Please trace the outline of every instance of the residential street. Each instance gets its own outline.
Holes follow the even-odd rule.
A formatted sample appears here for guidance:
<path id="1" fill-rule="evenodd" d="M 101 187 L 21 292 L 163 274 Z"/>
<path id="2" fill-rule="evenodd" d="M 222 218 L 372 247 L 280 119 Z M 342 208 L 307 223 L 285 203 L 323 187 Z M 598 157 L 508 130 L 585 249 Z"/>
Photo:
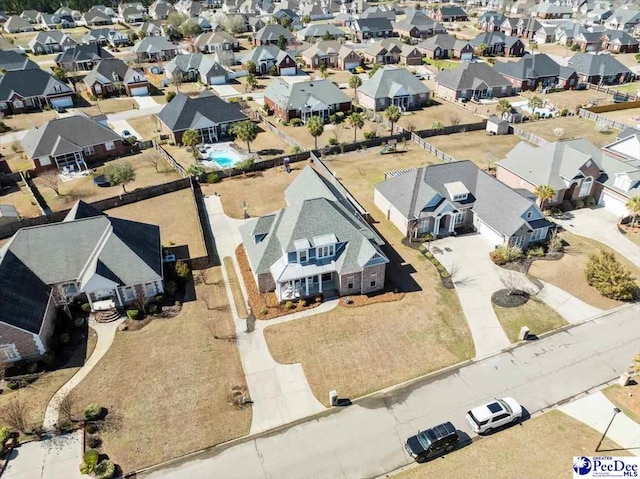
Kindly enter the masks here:
<path id="1" fill-rule="evenodd" d="M 359 478 L 374 477 L 412 462 L 403 448 L 404 439 L 419 430 L 450 419 L 463 432 L 470 433 L 463 418 L 468 409 L 492 398 L 509 395 L 520 401 L 529 413 L 534 413 L 568 399 L 617 377 L 627 368 L 640 343 L 640 305 L 636 304 L 610 312 L 606 315 L 525 345 L 476 362 L 438 377 L 383 394 L 377 394 L 343 410 L 339 410 L 271 435 L 243 443 L 219 453 L 207 453 L 191 457 L 182 464 L 145 474 L 146 478 L 161 479 L 187 477 L 191 479 L 216 477 L 233 478 Z"/>

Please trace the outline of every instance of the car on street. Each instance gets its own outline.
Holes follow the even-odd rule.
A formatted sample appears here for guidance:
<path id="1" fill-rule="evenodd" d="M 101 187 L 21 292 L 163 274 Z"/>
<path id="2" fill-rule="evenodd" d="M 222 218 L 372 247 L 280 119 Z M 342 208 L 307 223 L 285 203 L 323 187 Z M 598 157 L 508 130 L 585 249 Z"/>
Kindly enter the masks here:
<path id="1" fill-rule="evenodd" d="M 523 410 L 521 405 L 511 397 L 497 399 L 472 409 L 466 413 L 466 420 L 473 431 L 479 434 L 485 434 L 505 425 L 519 422 L 522 417 Z"/>
<path id="2" fill-rule="evenodd" d="M 447 422 L 417 433 L 417 434 L 408 438 L 405 444 L 405 448 L 410 456 L 420 463 L 424 462 L 432 458 L 442 455 L 451 451 L 459 444 L 460 438 L 456 429 L 451 422 Z"/>

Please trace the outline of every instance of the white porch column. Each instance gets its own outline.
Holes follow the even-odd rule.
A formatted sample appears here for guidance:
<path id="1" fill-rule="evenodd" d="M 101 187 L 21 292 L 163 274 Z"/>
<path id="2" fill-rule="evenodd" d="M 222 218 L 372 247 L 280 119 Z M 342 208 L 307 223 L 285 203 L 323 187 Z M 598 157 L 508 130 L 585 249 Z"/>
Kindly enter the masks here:
<path id="1" fill-rule="evenodd" d="M 456 215 L 451 213 L 450 218 L 449 233 L 452 233 L 454 230 Z"/>
<path id="2" fill-rule="evenodd" d="M 436 217 L 435 219 L 433 233 L 434 236 L 437 236 L 439 232 L 439 229 L 441 217 Z"/>
<path id="3" fill-rule="evenodd" d="M 305 296 L 308 296 L 309 294 L 309 279 L 307 276 L 305 279 Z"/>
<path id="4" fill-rule="evenodd" d="M 320 274 L 319 276 L 318 274 L 319 282 L 319 293 L 322 293 L 322 274 Z"/>
<path id="5" fill-rule="evenodd" d="M 119 288 L 116 286 L 115 290 L 116 294 L 116 296 L 118 300 L 120 306 L 124 306 L 124 304 L 120 295 Z"/>
<path id="6" fill-rule="evenodd" d="M 93 311 L 93 303 L 91 299 L 90 293 L 86 293 L 87 299 L 92 311 Z"/>

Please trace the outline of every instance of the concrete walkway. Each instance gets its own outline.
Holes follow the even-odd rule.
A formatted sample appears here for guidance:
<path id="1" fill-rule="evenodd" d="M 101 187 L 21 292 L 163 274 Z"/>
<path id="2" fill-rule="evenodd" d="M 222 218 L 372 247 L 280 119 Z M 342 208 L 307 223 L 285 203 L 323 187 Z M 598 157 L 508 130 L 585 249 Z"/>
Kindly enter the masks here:
<path id="1" fill-rule="evenodd" d="M 59 416 L 59 409 L 60 403 L 69 393 L 74 388 L 86 377 L 108 350 L 112 344 L 118 327 L 127 317 L 122 317 L 119 319 L 109 323 L 97 323 L 91 320 L 90 325 L 96 332 L 98 337 L 94 351 L 84 364 L 75 375 L 56 392 L 48 404 L 45 413 L 43 424 L 43 429 L 49 431 L 55 429 Z"/>
<path id="2" fill-rule="evenodd" d="M 238 316 L 226 269 L 221 267 L 232 315 L 235 322 L 238 348 L 251 399 L 253 415 L 250 433 L 253 434 L 312 415 L 325 409 L 317 400 L 310 389 L 301 364 L 284 365 L 276 362 L 270 354 L 264 335 L 264 329 L 270 325 L 314 315 L 334 307 L 338 302 L 327 302 L 319 307 L 300 313 L 296 313 L 270 321 L 256 321 L 255 328 L 252 332 L 247 331 L 247 322 Z M 229 218 L 224 213 L 220 198 L 216 196 L 205 197 L 205 205 L 219 258 L 232 257 L 238 279 L 246 299 L 247 295 L 235 257 L 235 249 L 242 242 L 238 228 L 244 221 Z"/>
<path id="3" fill-rule="evenodd" d="M 561 225 L 569 232 L 598 241 L 608 246 L 640 268 L 640 247 L 626 238 L 623 234 L 618 231 L 617 224 L 618 218 L 609 211 L 602 208 L 586 208 L 565 213 L 564 218 L 554 218 L 555 222 Z"/>
<path id="4" fill-rule="evenodd" d="M 573 324 L 579 323 L 595 316 L 602 314 L 604 311 L 587 304 L 574 296 L 559 288 L 549 283 L 539 280 L 543 284 L 543 288 L 539 290 L 536 297 L 558 312 L 568 323 Z"/>
<path id="5" fill-rule="evenodd" d="M 599 391 L 564 405 L 559 408 L 564 413 L 582 422 L 603 434 L 611 421 L 611 425 L 607 432 L 606 437 L 612 440 L 633 455 L 640 456 L 640 425 L 623 413 L 618 413 L 612 421 L 614 405 L 600 390 Z M 607 451 L 600 450 L 597 454 L 606 455 Z M 614 455 L 620 451 L 609 451 Z"/>

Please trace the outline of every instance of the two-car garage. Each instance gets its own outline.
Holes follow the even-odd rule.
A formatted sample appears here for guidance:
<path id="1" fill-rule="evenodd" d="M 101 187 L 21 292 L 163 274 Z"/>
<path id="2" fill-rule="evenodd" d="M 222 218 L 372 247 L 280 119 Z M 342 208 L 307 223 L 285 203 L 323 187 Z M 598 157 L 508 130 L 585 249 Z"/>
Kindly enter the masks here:
<path id="1" fill-rule="evenodd" d="M 603 190 L 601 194 L 599 199 L 598 204 L 615 215 L 619 217 L 625 217 L 629 215 L 629 212 L 626 206 L 628 200 L 625 198 L 609 191 Z"/>
<path id="2" fill-rule="evenodd" d="M 50 102 L 52 108 L 68 108 L 73 107 L 73 99 L 70 95 L 65 97 L 52 98 L 51 97 Z"/>

